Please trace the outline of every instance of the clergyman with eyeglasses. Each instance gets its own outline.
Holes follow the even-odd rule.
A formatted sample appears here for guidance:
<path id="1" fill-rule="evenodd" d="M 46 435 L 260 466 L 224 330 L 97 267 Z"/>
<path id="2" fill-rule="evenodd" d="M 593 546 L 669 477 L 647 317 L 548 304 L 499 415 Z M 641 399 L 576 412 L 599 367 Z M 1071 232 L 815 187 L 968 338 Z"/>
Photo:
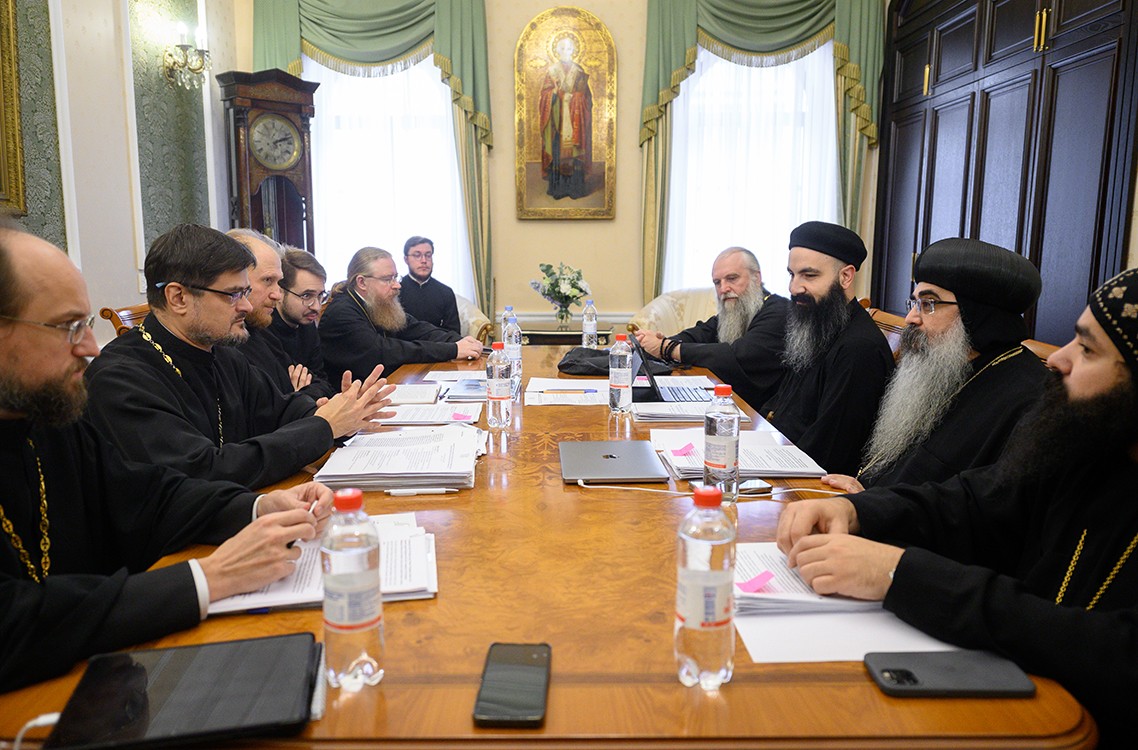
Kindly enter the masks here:
<path id="1" fill-rule="evenodd" d="M 402 278 L 399 299 L 405 311 L 416 318 L 461 335 L 462 329 L 454 291 L 433 276 L 434 243 L 426 237 L 414 236 L 406 241 L 404 247 L 404 259 L 409 272 Z"/>
<path id="2" fill-rule="evenodd" d="M 331 299 L 320 321 L 319 330 L 327 374 L 334 380 L 341 371 L 383 366 L 388 376 L 403 364 L 443 362 L 456 359 L 473 360 L 482 357 L 482 345 L 477 339 L 447 330 L 407 313 L 399 301 L 401 284 L 391 252 L 375 247 L 364 247 L 356 252 L 349 262 L 346 279 L 333 286 Z"/>
<path id="3" fill-rule="evenodd" d="M 327 273 L 313 254 L 297 248 L 285 245 L 282 266 L 283 277 L 279 283 L 284 296 L 277 304 L 268 330 L 276 339 L 285 353 L 288 361 L 307 370 L 314 384 L 331 382 L 327 376 L 317 328 L 322 309 L 329 297 L 326 289 Z"/>
<path id="4" fill-rule="evenodd" d="M 822 480 L 843 491 L 856 492 L 869 487 L 944 481 L 964 470 L 991 464 L 998 459 L 1015 427 L 1042 394 L 1047 370 L 1037 356 L 1019 343 L 1028 337 L 1023 315 L 1041 293 L 1041 274 L 1026 257 L 997 246 L 973 239 L 944 239 L 930 245 L 917 259 L 914 270 L 914 286 L 900 346 L 900 361 L 883 397 L 874 429 L 866 446 L 859 476 L 831 475 Z"/>
<path id="5" fill-rule="evenodd" d="M 133 460 L 168 466 L 199 478 L 226 479 L 257 488 L 287 478 L 328 451 L 334 440 L 366 428 L 381 409 L 390 391 L 377 368 L 359 373 L 365 380 L 352 382 L 349 374 L 341 382 L 341 392 L 320 406 L 308 396 L 297 392 L 282 394 L 263 371 L 253 366 L 234 346 L 248 339 L 245 319 L 252 309 L 248 273 L 255 265 L 254 255 L 244 245 L 216 230 L 196 225 L 179 225 L 156 239 L 147 253 L 144 268 L 150 313 L 142 324 L 109 343 L 87 371 L 89 394 L 88 414 L 95 426 Z"/>

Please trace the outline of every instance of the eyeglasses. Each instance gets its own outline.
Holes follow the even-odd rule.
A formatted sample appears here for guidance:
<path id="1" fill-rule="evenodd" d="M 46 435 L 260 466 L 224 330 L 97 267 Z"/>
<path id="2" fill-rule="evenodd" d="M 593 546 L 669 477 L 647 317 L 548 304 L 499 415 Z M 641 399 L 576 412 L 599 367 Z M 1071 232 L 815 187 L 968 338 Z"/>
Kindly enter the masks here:
<path id="1" fill-rule="evenodd" d="M 68 335 L 68 342 L 72 345 L 76 345 L 83 341 L 87 331 L 92 328 L 95 320 L 95 314 L 67 323 L 46 323 L 2 315 L 0 317 L 15 322 L 30 324 L 66 331 Z"/>
<path id="2" fill-rule="evenodd" d="M 399 278 L 398 274 L 393 274 L 386 276 L 375 276 L 364 274 L 360 274 L 362 277 L 374 279 L 384 284 L 390 285 L 396 282 Z"/>
<path id="3" fill-rule="evenodd" d="M 251 293 L 253 288 L 248 286 L 238 290 L 232 291 L 219 290 L 207 287 L 177 282 L 160 282 L 154 287 L 160 289 L 172 283 L 176 283 L 188 288 L 202 291 L 206 291 L 226 297 L 230 305 L 236 306 L 240 299 L 247 298 Z"/>
<path id="4" fill-rule="evenodd" d="M 409 253 L 406 257 L 417 261 L 420 260 L 425 259 L 429 260 L 433 258 L 434 251 L 429 251 L 424 253 L 422 252 Z"/>
<path id="5" fill-rule="evenodd" d="M 312 306 L 314 302 L 322 304 L 329 298 L 329 294 L 325 291 L 316 292 L 308 291 L 299 294 L 285 287 L 281 287 L 285 292 L 299 298 L 305 306 Z"/>
<path id="6" fill-rule="evenodd" d="M 915 299 L 911 298 L 905 302 L 907 311 L 912 311 L 915 307 L 919 309 L 921 315 L 931 315 L 935 314 L 937 305 L 959 305 L 959 302 L 935 299 L 930 297 L 923 297 Z"/>

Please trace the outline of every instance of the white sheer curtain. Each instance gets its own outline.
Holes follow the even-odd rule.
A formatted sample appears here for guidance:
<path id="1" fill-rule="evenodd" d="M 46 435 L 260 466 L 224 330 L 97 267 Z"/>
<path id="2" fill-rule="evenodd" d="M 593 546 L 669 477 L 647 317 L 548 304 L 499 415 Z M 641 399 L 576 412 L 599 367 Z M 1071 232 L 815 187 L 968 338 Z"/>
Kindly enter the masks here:
<path id="1" fill-rule="evenodd" d="M 748 248 L 760 259 L 764 283 L 771 291 L 785 295 L 788 285 L 786 270 L 788 233 L 800 223 L 809 220 L 841 222 L 832 42 L 817 51 L 794 63 L 766 68 L 742 67 L 699 48 L 695 73 L 684 82 L 679 95 L 670 106 L 673 130 L 663 291 L 687 287 L 710 286 L 711 262 L 720 251 L 735 244 Z"/>
<path id="2" fill-rule="evenodd" d="M 435 244 L 434 276 L 468 299 L 475 298 L 469 244 L 461 197 L 449 88 L 439 80 L 439 71 L 428 59 L 402 72 L 374 78 L 348 76 L 329 69 L 304 56 L 303 79 L 321 83 L 315 94 L 312 134 L 316 256 L 329 272 L 329 284 L 344 278 L 349 259 L 361 246 L 378 246 L 394 254 L 400 274 L 408 271 L 401 257 L 405 240 L 414 235 L 429 237 Z"/>

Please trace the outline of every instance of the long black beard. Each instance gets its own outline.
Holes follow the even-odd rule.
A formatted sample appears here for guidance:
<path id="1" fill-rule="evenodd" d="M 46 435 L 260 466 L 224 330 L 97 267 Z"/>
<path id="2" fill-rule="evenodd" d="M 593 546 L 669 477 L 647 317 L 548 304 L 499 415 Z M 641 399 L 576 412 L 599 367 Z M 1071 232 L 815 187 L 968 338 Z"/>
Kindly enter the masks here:
<path id="1" fill-rule="evenodd" d="M 827 351 L 849 322 L 850 310 L 841 285 L 836 280 L 826 295 L 818 302 L 808 294 L 793 295 L 791 299 L 792 303 L 789 308 L 785 340 L 786 344 L 782 359 L 784 364 L 795 372 L 803 372 Z"/>
<path id="2" fill-rule="evenodd" d="M 24 387 L 10 378 L 7 373 L 0 371 L 0 408 L 10 412 L 22 414 L 33 422 L 50 426 L 63 426 L 76 421 L 82 413 L 87 403 L 87 391 L 85 382 L 81 379 L 72 385 L 70 380 L 63 379 L 46 383 L 34 388 Z"/>
<path id="3" fill-rule="evenodd" d="M 1138 395 L 1133 381 L 1129 380 L 1098 396 L 1079 400 L 1070 400 L 1059 374 L 1052 374 L 1046 382 L 1043 396 L 1033 409 L 1024 417 L 1011 437 L 999 464 L 1002 477 L 1014 482 L 1029 480 L 1033 481 L 1069 471 L 1072 466 L 1085 469 L 1111 465 L 1125 460 L 1133 446 L 1138 442 Z"/>

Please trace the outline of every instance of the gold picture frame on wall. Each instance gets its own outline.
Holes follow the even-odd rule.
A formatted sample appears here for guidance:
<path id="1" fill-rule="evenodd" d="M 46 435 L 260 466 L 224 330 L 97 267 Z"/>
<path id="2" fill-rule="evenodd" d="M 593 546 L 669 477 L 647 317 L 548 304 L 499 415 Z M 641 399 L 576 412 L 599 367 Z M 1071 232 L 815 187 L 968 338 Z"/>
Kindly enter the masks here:
<path id="1" fill-rule="evenodd" d="M 0 121 L 0 208 L 19 215 L 26 215 L 26 209 L 20 112 L 17 44 L 15 26 L 15 0 L 0 0 L 0 13 L 2 17 L 0 24 L 0 99 L 4 113 Z"/>
<path id="2" fill-rule="evenodd" d="M 610 32 L 596 16 L 578 7 L 562 6 L 547 10 L 533 18 L 522 32 L 515 51 L 516 167 L 517 216 L 521 219 L 612 219 L 615 215 L 616 52 Z"/>

